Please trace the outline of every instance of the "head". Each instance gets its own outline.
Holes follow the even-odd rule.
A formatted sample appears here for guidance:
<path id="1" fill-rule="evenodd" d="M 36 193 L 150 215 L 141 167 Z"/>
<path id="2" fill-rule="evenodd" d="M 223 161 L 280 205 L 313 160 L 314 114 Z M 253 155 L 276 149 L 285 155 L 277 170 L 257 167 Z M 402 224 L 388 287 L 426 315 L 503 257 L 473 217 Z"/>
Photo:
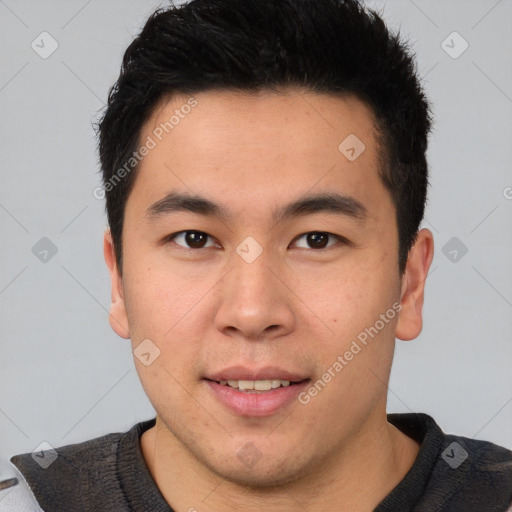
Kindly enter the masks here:
<path id="1" fill-rule="evenodd" d="M 214 472 L 250 484 L 270 485 L 315 471 L 326 457 L 339 453 L 384 411 L 395 338 L 412 339 L 420 333 L 424 282 L 432 257 L 432 234 L 419 228 L 425 207 L 427 184 L 426 148 L 430 122 L 428 105 L 416 76 L 412 57 L 397 36 L 390 34 L 379 16 L 351 0 L 194 0 L 188 4 L 156 11 L 125 53 L 121 73 L 109 95 L 108 106 L 99 125 L 99 145 L 109 227 L 105 237 L 105 255 L 112 279 L 111 325 L 120 336 L 131 339 L 134 348 L 149 347 L 151 365 L 135 359 L 141 381 L 161 421 L 173 439 Z M 273 378 L 296 381 L 297 398 L 280 406 L 250 410 L 225 405 L 221 380 L 267 380 Z M 254 450 L 257 465 L 244 463 L 244 450 Z"/>

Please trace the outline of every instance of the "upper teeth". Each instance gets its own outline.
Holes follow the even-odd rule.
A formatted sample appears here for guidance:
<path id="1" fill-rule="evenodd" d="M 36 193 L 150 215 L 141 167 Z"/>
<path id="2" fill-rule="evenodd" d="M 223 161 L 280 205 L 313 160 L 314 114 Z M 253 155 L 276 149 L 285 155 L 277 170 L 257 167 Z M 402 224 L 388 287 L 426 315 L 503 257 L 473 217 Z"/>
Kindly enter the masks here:
<path id="1" fill-rule="evenodd" d="M 271 380 L 221 380 L 220 383 L 222 385 L 227 385 L 233 388 L 237 388 L 240 390 L 247 390 L 268 391 L 283 386 L 285 387 L 290 385 L 290 381 L 277 379 L 273 379 Z"/>

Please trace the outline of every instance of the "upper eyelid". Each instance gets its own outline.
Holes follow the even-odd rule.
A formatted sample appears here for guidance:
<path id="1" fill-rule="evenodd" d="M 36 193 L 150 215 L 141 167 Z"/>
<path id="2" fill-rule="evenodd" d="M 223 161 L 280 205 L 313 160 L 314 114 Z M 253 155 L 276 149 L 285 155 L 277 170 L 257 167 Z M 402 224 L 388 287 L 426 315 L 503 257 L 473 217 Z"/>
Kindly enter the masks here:
<path id="1" fill-rule="evenodd" d="M 326 234 L 336 239 L 340 242 L 344 244 L 349 244 L 349 241 L 344 237 L 340 235 L 337 235 L 328 231 L 310 231 L 303 233 L 294 238 L 293 242 L 311 233 L 317 233 Z M 320 252 L 322 250 L 327 250 L 333 248 L 336 244 L 331 245 L 331 246 L 319 249 L 316 249 L 316 252 Z M 311 249 L 314 250 L 315 252 L 315 249 Z"/>
<path id="2" fill-rule="evenodd" d="M 213 236 L 206 232 L 198 230 L 190 229 L 188 230 L 184 230 L 173 233 L 164 237 L 163 242 L 171 241 L 173 239 L 179 235 L 181 235 L 190 232 L 198 233 L 206 235 L 213 240 L 217 240 Z M 188 249 L 193 250 L 197 250 L 199 249 L 194 249 L 189 247 L 185 247 Z"/>

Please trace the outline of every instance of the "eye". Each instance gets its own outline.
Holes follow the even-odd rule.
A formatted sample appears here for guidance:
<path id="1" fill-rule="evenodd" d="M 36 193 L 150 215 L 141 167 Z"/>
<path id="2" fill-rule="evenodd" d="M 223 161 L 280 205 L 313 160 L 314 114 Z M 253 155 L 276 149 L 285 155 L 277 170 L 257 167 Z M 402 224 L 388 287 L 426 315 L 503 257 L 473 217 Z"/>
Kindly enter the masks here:
<path id="1" fill-rule="evenodd" d="M 206 233 L 200 231 L 190 230 L 186 230 L 168 236 L 165 240 L 167 242 L 173 241 L 178 245 L 187 249 L 201 249 L 214 246 L 217 245 L 214 243 L 210 245 L 205 245 L 206 240 L 211 237 Z M 183 243 L 176 242 L 181 239 Z"/>
<path id="2" fill-rule="evenodd" d="M 210 247 L 217 247 L 218 245 L 212 241 L 208 246 L 207 239 L 213 240 L 211 236 L 204 232 L 195 230 L 185 230 L 170 235 L 165 238 L 165 242 L 173 242 L 186 249 L 202 249 Z M 326 232 L 313 231 L 302 235 L 295 239 L 295 244 L 302 239 L 305 239 L 306 246 L 297 246 L 300 248 L 320 250 L 332 247 L 335 243 L 329 243 L 329 238 L 334 239 L 342 243 L 349 243 L 342 237 Z"/>
<path id="3" fill-rule="evenodd" d="M 329 237 L 334 238 L 343 243 L 347 243 L 342 237 L 326 232 L 319 232 L 316 231 L 312 232 L 306 233 L 297 238 L 296 241 L 300 240 L 305 238 L 306 244 L 310 244 L 310 247 L 299 247 L 304 248 L 323 249 L 331 247 L 336 244 L 327 245 Z"/>

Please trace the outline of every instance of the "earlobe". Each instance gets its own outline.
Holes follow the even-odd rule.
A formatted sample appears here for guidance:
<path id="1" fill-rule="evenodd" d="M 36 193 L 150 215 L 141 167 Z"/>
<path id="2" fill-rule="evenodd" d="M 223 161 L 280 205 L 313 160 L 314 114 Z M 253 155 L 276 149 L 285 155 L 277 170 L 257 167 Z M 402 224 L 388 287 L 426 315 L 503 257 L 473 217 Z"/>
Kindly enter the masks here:
<path id="1" fill-rule="evenodd" d="M 424 299 L 424 291 L 426 278 L 433 258 L 434 245 L 432 233 L 427 229 L 421 229 L 418 234 L 415 242 L 409 253 L 405 271 L 402 277 L 401 294 L 401 302 L 402 308 L 400 312 L 395 334 L 397 338 L 405 341 L 414 339 L 419 335 L 422 329 L 422 314 Z"/>
<path id="2" fill-rule="evenodd" d="M 109 313 L 109 322 L 113 330 L 121 337 L 126 339 L 130 339 L 129 326 L 124 299 L 122 277 L 119 272 L 117 266 L 115 249 L 110 231 L 108 228 L 104 234 L 104 255 L 105 261 L 109 270 L 111 282 L 111 305 Z"/>

